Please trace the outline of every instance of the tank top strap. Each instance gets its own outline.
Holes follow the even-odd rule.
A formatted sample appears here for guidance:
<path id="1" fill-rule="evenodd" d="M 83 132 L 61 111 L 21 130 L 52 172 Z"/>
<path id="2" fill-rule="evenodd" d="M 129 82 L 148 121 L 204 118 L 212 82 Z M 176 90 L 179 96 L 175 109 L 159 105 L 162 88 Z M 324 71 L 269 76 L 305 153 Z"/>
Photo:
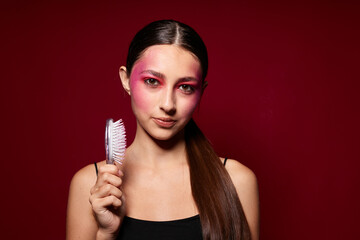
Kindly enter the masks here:
<path id="1" fill-rule="evenodd" d="M 223 165 L 225 166 L 228 158 L 226 157 L 225 157 Z"/>
<path id="2" fill-rule="evenodd" d="M 97 177 L 98 175 L 98 170 L 97 163 L 95 161 L 94 163 L 96 174 Z"/>

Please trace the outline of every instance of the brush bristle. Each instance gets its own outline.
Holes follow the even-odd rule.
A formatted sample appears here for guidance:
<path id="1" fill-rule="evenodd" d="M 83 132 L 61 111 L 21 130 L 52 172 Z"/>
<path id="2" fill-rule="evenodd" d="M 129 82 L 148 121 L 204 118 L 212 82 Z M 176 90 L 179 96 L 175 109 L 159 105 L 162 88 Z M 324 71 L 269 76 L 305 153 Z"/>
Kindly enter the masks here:
<path id="1" fill-rule="evenodd" d="M 119 120 L 113 123 L 112 130 L 112 141 L 113 157 L 114 161 L 118 162 L 118 163 L 122 164 L 125 155 L 126 143 L 126 136 L 125 127 L 123 123 L 122 119 Z"/>

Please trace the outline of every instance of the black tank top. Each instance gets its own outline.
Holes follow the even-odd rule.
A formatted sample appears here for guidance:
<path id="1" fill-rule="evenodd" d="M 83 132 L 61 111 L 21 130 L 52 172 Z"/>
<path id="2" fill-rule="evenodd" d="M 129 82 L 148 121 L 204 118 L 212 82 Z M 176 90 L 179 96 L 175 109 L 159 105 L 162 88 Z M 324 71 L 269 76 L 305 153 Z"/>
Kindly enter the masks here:
<path id="1" fill-rule="evenodd" d="M 195 216 L 183 219 L 166 221 L 150 221 L 137 219 L 126 216 L 124 218 L 118 235 L 116 239 L 119 240 L 203 240 L 200 218 L 199 214 Z M 225 166 L 227 159 L 226 157 L 224 161 L 224 166 Z M 97 172 L 97 166 L 95 162 L 96 174 Z"/>
<path id="2" fill-rule="evenodd" d="M 140 220 L 132 218 L 125 216 L 123 220 L 117 240 L 202 240 L 202 231 L 199 214 L 192 217 L 178 220 L 168 221 L 150 221 Z"/>

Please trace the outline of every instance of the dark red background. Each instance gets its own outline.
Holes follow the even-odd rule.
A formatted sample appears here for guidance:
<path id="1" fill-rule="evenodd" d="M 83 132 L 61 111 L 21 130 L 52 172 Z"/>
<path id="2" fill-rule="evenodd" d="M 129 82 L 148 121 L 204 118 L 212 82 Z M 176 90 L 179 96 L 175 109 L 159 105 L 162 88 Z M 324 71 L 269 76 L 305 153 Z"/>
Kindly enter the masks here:
<path id="1" fill-rule="evenodd" d="M 134 135 L 135 125 L 128 98 L 122 89 L 117 72 L 120 65 L 124 64 L 128 45 L 135 32 L 150 21 L 166 18 L 173 18 L 189 24 L 199 32 L 208 46 L 210 61 L 209 84 L 195 118 L 220 155 L 235 158 L 251 168 L 258 176 L 261 204 L 261 239 L 354 239 L 357 234 L 360 196 L 358 175 L 359 161 L 359 47 L 358 4 L 340 1 L 298 1 L 191 1 L 160 1 L 144 3 L 140 1 L 104 1 L 100 3 L 71 3 L 48 1 L 14 1 L 0 6 L 1 42 L 1 175 L 1 239 L 64 239 L 68 188 L 72 175 L 83 166 L 104 159 L 104 127 L 106 118 L 124 118 L 130 143 Z"/>

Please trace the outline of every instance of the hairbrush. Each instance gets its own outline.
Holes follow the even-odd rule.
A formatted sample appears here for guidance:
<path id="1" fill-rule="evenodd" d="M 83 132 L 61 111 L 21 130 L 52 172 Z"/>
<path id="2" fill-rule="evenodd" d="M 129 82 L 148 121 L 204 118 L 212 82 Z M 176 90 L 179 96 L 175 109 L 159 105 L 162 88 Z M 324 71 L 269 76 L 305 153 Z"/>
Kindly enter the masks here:
<path id="1" fill-rule="evenodd" d="M 120 164 L 122 164 L 125 155 L 126 143 L 126 138 L 125 127 L 123 122 L 121 118 L 119 121 L 113 122 L 113 119 L 106 119 L 105 140 L 106 162 L 108 164 L 114 164 L 114 161 Z"/>

